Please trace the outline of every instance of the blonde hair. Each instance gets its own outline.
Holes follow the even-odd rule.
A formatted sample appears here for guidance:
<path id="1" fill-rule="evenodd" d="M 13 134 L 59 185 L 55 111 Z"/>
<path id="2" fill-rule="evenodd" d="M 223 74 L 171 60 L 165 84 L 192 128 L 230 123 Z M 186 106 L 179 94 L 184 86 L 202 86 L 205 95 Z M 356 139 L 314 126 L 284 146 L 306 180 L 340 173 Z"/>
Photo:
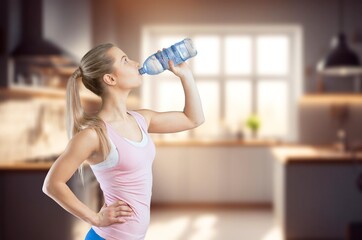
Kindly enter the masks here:
<path id="1" fill-rule="evenodd" d="M 102 121 L 98 116 L 92 116 L 86 113 L 82 107 L 81 104 L 77 79 L 80 78 L 87 89 L 99 96 L 102 97 L 104 93 L 104 86 L 102 83 L 102 79 L 105 74 L 111 73 L 114 61 L 114 58 L 107 53 L 114 45 L 110 43 L 106 43 L 97 46 L 86 53 L 81 60 L 79 68 L 76 69 L 67 82 L 66 95 L 66 124 L 68 139 L 70 139 L 79 132 L 87 128 L 90 128 L 96 131 L 100 141 L 101 151 L 103 159 L 110 153 L 110 144 L 106 136 L 106 130 Z M 83 183 L 83 177 L 82 170 L 83 164 L 78 168 Z"/>

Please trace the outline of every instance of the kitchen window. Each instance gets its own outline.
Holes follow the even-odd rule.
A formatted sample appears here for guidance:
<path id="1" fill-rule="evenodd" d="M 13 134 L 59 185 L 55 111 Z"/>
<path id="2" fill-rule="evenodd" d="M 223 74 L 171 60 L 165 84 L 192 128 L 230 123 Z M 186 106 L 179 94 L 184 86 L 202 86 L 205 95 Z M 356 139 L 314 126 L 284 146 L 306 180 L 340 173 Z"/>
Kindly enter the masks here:
<path id="1" fill-rule="evenodd" d="M 144 27 L 142 34 L 142 60 L 157 50 L 168 47 L 186 37 L 190 37 L 193 41 L 199 54 L 188 61 L 197 83 L 204 109 L 206 121 L 203 125 L 191 131 L 155 136 L 167 139 L 186 139 L 194 137 L 211 139 L 234 138 L 240 128 L 247 137 L 251 135 L 245 125 L 246 120 L 253 112 L 261 118 L 261 127 L 258 134 L 259 138 L 266 139 L 275 139 L 292 141 L 297 139 L 297 100 L 301 93 L 301 83 L 302 55 L 301 51 L 302 33 L 300 26 L 257 26 L 152 26 Z M 144 84 L 142 88 L 142 106 L 160 111 L 182 110 L 184 105 L 184 97 L 181 82 L 171 73 L 167 71 L 159 75 L 153 76 L 145 76 Z"/>

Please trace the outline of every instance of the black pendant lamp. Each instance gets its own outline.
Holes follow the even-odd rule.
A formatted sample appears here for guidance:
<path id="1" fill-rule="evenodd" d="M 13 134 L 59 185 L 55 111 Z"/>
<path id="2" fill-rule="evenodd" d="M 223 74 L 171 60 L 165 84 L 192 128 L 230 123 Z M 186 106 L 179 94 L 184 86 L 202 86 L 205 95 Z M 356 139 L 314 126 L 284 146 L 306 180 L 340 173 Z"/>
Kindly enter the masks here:
<path id="1" fill-rule="evenodd" d="M 344 5 L 341 0 L 339 0 L 339 34 L 332 39 L 331 44 L 331 48 L 329 54 L 318 63 L 317 69 L 320 74 L 332 76 L 341 76 L 362 75 L 362 69 L 358 55 L 353 51 L 349 48 L 345 34 L 343 32 L 343 15 Z"/>

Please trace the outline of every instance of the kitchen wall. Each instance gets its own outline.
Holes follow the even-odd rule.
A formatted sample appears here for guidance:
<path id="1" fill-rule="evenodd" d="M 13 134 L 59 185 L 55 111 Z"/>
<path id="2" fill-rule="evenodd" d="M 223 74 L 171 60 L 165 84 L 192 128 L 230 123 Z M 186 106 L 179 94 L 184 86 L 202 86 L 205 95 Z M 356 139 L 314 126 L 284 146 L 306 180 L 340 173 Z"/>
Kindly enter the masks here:
<path id="1" fill-rule="evenodd" d="M 319 60 L 329 51 L 331 39 L 338 31 L 338 0 L 323 0 L 311 1 L 289 0 L 246 0 L 242 1 L 234 0 L 223 1 L 215 0 L 203 0 L 195 1 L 189 0 L 172 2 L 161 0 L 156 3 L 151 0 L 137 1 L 126 0 L 117 2 L 118 6 L 114 8 L 117 13 L 118 44 L 129 56 L 142 62 L 140 49 L 143 26 L 152 24 L 201 25 L 253 24 L 270 25 L 296 24 L 301 26 L 303 30 L 303 77 L 304 95 L 317 92 L 317 78 L 315 67 Z M 328 110 L 333 101 L 321 104 L 317 101 L 311 104 L 304 104 L 296 103 L 295 107 L 299 109 L 298 125 L 299 131 L 299 142 L 307 144 L 329 144 L 336 141 L 336 124 L 330 116 Z M 345 0 L 344 29 L 350 45 L 362 59 L 362 16 L 360 12 L 362 8 L 362 1 L 354 0 Z M 350 118 L 346 126 L 350 132 L 349 136 L 351 141 L 357 141 L 362 138 L 362 128 L 360 124 L 362 115 L 361 103 L 355 103 L 351 108 Z M 325 83 L 325 91 L 329 93 L 343 93 L 354 92 L 354 78 L 326 78 Z"/>
<path id="2" fill-rule="evenodd" d="M 41 157 L 48 157 L 62 152 L 66 146 L 67 140 L 65 129 L 65 124 L 64 99 L 28 98 L 22 98 L 18 99 L 4 99 L 0 100 L 0 117 L 1 121 L 0 128 L 0 161 L 19 161 L 33 159 Z"/>
<path id="3" fill-rule="evenodd" d="M 304 33 L 303 46 L 305 78 L 304 85 L 305 92 L 315 92 L 316 79 L 314 70 L 317 63 L 328 51 L 331 39 L 338 31 L 338 0 L 301 1 L 297 0 L 230 0 L 226 1 L 214 0 L 200 0 L 196 1 L 188 0 L 170 2 L 166 0 L 160 0 L 156 2 L 151 0 L 136 1 L 128 0 L 122 1 L 116 1 L 117 5 L 114 9 L 117 17 L 118 44 L 132 58 L 139 59 L 141 55 L 140 51 L 142 26 L 156 24 L 183 24 L 188 25 L 202 24 L 211 25 L 216 24 L 220 25 L 235 24 L 255 24 L 270 25 L 297 24 L 302 26 Z M 350 46 L 362 56 L 362 16 L 360 12 L 362 8 L 362 1 L 354 0 L 345 0 L 345 31 L 350 41 Z M 336 92 L 341 87 L 336 80 L 336 84 L 328 84 L 329 89 Z"/>
<path id="4" fill-rule="evenodd" d="M 46 158 L 58 155 L 64 150 L 68 141 L 65 128 L 65 97 L 55 97 L 50 94 L 46 94 L 40 97 L 36 94 L 26 94 L 22 96 L 15 94 L 7 88 L 1 90 L 0 99 L 0 116 L 1 120 L 0 129 L 0 161 L 18 161 L 42 158 Z M 73 1 L 43 0 L 43 37 L 52 42 L 79 60 L 91 47 L 92 40 L 91 1 L 87 0 Z M 12 69 L 8 67 L 8 62 L 9 56 L 19 43 L 21 39 L 21 0 L 2 0 L 0 7 L 0 79 L 1 86 L 8 86 L 7 76 L 11 75 Z"/>
<path id="5" fill-rule="evenodd" d="M 340 142 L 337 135 L 337 131 L 342 127 L 346 132 L 346 137 L 349 147 L 362 144 L 362 128 L 361 124 L 362 120 L 362 97 L 341 95 L 343 96 L 313 96 L 305 97 L 299 101 L 298 107 L 299 111 L 299 141 L 302 143 L 324 145 Z M 341 110 L 336 110 L 337 108 L 341 109 L 345 107 L 347 111 L 343 114 Z"/>
<path id="6" fill-rule="evenodd" d="M 338 32 L 337 1 L 325 0 L 311 1 L 289 0 L 230 0 L 226 1 L 212 0 L 188 0 L 171 2 L 164 0 L 155 1 L 149 0 L 137 1 L 129 0 L 115 1 L 85 0 L 75 1 L 44 0 L 44 32 L 46 37 L 74 55 L 79 59 L 93 46 L 101 42 L 115 42 L 132 58 L 142 63 L 140 48 L 142 27 L 146 25 L 159 24 L 171 24 L 186 25 L 203 24 L 207 25 L 240 24 L 260 24 L 265 25 L 300 24 L 303 29 L 303 63 L 304 93 L 315 93 L 316 78 L 314 67 L 322 56 L 328 52 L 331 38 Z M 2 98 L 0 105 L 0 114 L 3 119 L 1 129 L 0 141 L 2 147 L 0 153 L 3 159 L 22 159 L 26 156 L 30 158 L 35 154 L 43 154 L 58 153 L 64 148 L 67 141 L 65 132 L 60 123 L 65 118 L 58 112 L 63 99 L 11 99 Z M 299 139 L 304 143 L 323 144 L 335 141 L 335 125 L 329 117 L 327 105 L 323 105 L 320 111 L 316 105 L 296 106 L 300 108 L 299 125 L 301 134 Z M 359 12 L 362 8 L 362 2 L 358 0 L 346 0 L 345 15 L 345 31 L 350 42 L 350 46 L 362 56 L 362 16 Z M 5 34 L 0 37 L 0 73 L 1 78 L 4 72 L 8 71 L 4 57 L 17 43 L 9 40 L 17 39 L 16 31 L 12 30 L 9 37 Z M 353 107 L 350 121 L 348 127 L 352 133 L 354 139 L 359 139 L 361 135 L 361 128 L 359 123 L 361 119 L 361 107 Z M 351 91 L 353 86 L 350 79 L 343 83 L 339 80 L 327 82 L 327 90 L 331 92 Z M 6 33 L 14 22 L 9 25 L 8 20 L 17 19 L 11 16 L 0 22 L 0 31 Z M 43 114 L 43 119 L 47 115 L 52 116 L 52 111 L 54 114 L 51 121 L 43 120 L 44 126 L 40 127 L 37 123 Z M 19 0 L 5 2 L 15 8 Z M 140 92 L 135 90 L 134 95 L 139 98 Z M 51 128 L 55 129 L 54 133 L 46 132 Z M 40 131 L 38 136 L 34 137 L 36 130 Z M 1 9 L 2 14 L 5 8 Z"/>
<path id="7" fill-rule="evenodd" d="M 202 0 L 194 1 L 190 0 L 176 1 L 171 4 L 165 0 L 154 1 L 150 0 L 137 1 L 129 0 L 115 1 L 85 0 L 75 1 L 43 0 L 44 8 L 44 36 L 79 58 L 95 44 L 108 41 L 115 42 L 131 57 L 140 61 L 141 32 L 143 26 L 155 24 L 192 24 L 220 25 L 227 24 L 257 24 L 270 25 L 297 24 L 303 27 L 304 67 L 304 90 L 309 93 L 315 91 L 316 78 L 314 70 L 317 62 L 328 52 L 331 39 L 338 31 L 338 0 L 301 1 L 297 0 L 246 0 L 242 1 L 236 0 L 221 1 L 217 0 Z M 345 11 L 344 28 L 351 47 L 362 56 L 362 16 L 359 12 L 362 8 L 362 2 L 358 0 L 345 0 Z M 1 23 L 0 28 L 5 33 L 9 32 L 12 37 L 1 37 L 0 41 L 5 43 L 10 50 L 14 47 L 18 38 L 16 28 L 6 29 L 6 22 L 17 25 L 13 12 Z M 348 84 L 342 86 L 340 81 L 331 81 L 327 86 L 332 91 L 337 91 L 345 86 L 352 87 L 350 80 Z M 7 3 L 12 9 L 16 8 L 19 0 L 14 0 Z M 15 15 L 20 13 L 14 11 Z"/>

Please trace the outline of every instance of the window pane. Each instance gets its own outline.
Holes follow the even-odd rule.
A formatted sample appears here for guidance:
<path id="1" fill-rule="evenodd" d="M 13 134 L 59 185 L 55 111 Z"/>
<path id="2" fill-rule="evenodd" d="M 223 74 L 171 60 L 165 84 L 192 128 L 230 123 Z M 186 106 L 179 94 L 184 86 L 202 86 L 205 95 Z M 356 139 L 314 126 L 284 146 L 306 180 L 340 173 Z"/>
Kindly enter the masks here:
<path id="1" fill-rule="evenodd" d="M 180 81 L 172 80 L 163 80 L 159 82 L 158 94 L 156 94 L 158 97 L 157 111 L 166 111 L 183 110 L 184 104 L 184 92 L 181 84 Z"/>
<path id="2" fill-rule="evenodd" d="M 251 37 L 245 37 L 240 36 L 236 37 L 226 37 L 225 42 L 225 72 L 228 74 L 251 74 L 252 64 L 252 44 Z"/>
<path id="3" fill-rule="evenodd" d="M 250 115 L 251 109 L 252 94 L 251 87 L 251 82 L 246 80 L 227 80 L 226 85 L 225 102 L 226 122 L 230 128 L 230 130 L 234 133 L 241 129 L 243 129 L 243 125 L 246 118 Z"/>
<path id="4" fill-rule="evenodd" d="M 257 73 L 260 75 L 283 75 L 288 74 L 289 64 L 289 40 L 287 36 L 261 36 L 257 38 Z"/>
<path id="5" fill-rule="evenodd" d="M 181 41 L 185 38 L 181 35 L 167 35 L 169 36 L 164 36 L 160 37 L 158 42 L 156 51 L 158 50 L 162 50 L 163 48 L 167 48 L 171 46 L 171 45 L 176 43 L 177 42 Z"/>
<path id="6" fill-rule="evenodd" d="M 257 105 L 258 109 L 258 113 L 261 119 L 260 136 L 279 137 L 286 136 L 288 128 L 288 118 L 287 114 L 288 110 L 288 103 L 287 84 L 285 81 L 265 80 L 261 80 L 258 85 L 258 100 Z"/>
<path id="7" fill-rule="evenodd" d="M 219 37 L 213 36 L 202 36 L 193 38 L 194 44 L 198 52 L 197 56 L 193 59 L 194 67 L 194 73 L 197 74 L 209 75 L 212 74 L 218 74 L 220 70 L 220 41 Z"/>
<path id="8" fill-rule="evenodd" d="M 156 94 L 158 102 L 156 109 L 161 112 L 166 111 L 182 111 L 184 108 L 184 92 L 180 80 L 172 80 L 166 79 L 168 80 L 162 80 L 158 81 L 158 94 Z M 182 132 L 169 134 L 161 134 L 157 137 L 167 140 L 184 139 L 188 137 L 189 133 L 186 131 Z"/>
<path id="9" fill-rule="evenodd" d="M 218 81 L 212 80 L 208 81 L 197 82 L 197 85 L 202 103 L 205 117 L 205 122 L 199 127 L 195 129 L 195 135 L 198 137 L 204 137 L 215 138 L 219 132 L 218 130 L 220 105 L 220 101 Z"/>

